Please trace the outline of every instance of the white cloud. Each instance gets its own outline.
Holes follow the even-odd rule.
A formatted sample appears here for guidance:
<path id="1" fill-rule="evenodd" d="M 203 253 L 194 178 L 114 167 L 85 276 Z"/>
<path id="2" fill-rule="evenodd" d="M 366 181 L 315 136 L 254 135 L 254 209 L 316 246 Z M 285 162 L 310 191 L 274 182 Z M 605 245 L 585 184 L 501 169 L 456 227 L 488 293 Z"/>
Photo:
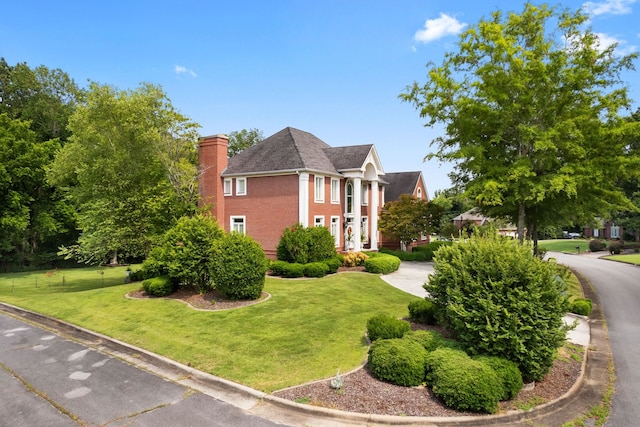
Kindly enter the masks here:
<path id="1" fill-rule="evenodd" d="M 440 17 L 435 19 L 427 19 L 425 23 L 424 29 L 418 30 L 414 36 L 414 40 L 425 43 L 427 43 L 449 35 L 454 35 L 459 33 L 468 25 L 465 23 L 461 23 L 456 19 L 444 13 L 440 13 Z"/>
<path id="2" fill-rule="evenodd" d="M 583 4 L 583 8 L 588 15 L 595 16 L 608 14 L 619 15 L 629 14 L 632 12 L 631 5 L 637 1 L 635 0 L 606 0 L 602 2 L 596 2 L 588 1 Z"/>
<path id="3" fill-rule="evenodd" d="M 176 75 L 187 74 L 188 74 L 195 78 L 197 75 L 194 71 L 183 66 L 177 65 L 175 65 L 175 71 Z"/>
<path id="4" fill-rule="evenodd" d="M 601 52 L 603 51 L 613 44 L 617 44 L 616 50 L 616 54 L 621 55 L 627 55 L 636 51 L 638 47 L 631 45 L 627 45 L 627 41 L 619 39 L 613 36 L 607 34 L 601 33 L 593 33 L 598 39 L 598 44 L 597 49 Z"/>

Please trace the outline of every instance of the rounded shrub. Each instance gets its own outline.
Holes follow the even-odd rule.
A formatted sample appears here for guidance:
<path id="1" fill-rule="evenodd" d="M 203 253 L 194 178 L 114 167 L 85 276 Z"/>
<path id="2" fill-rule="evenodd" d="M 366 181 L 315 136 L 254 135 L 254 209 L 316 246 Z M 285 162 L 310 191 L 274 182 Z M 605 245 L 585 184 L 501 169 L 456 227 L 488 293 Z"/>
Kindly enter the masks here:
<path id="1" fill-rule="evenodd" d="M 166 296 L 174 292 L 177 287 L 174 281 L 173 281 L 167 276 L 160 276 L 146 279 L 142 282 L 142 287 L 145 293 L 149 295 L 160 297 Z"/>
<path id="2" fill-rule="evenodd" d="M 410 331 L 405 333 L 403 339 L 411 340 L 416 342 L 420 344 L 426 350 L 430 352 L 434 351 L 442 345 L 444 341 L 443 336 L 439 332 L 435 331 L 419 330 L 414 331 Z"/>
<path id="3" fill-rule="evenodd" d="M 218 242 L 215 248 L 215 254 L 212 264 L 212 274 L 216 289 L 225 297 L 231 299 L 256 299 L 260 297 L 265 284 L 265 275 L 268 263 L 265 255 L 261 247 L 257 242 L 247 235 L 235 232 L 231 232 Z"/>
<path id="4" fill-rule="evenodd" d="M 460 358 L 453 358 L 442 361 L 433 372 L 432 390 L 434 395 L 442 399 L 448 407 L 459 410 L 491 413 L 495 413 L 500 398 L 504 393 L 502 384 L 495 371 L 486 364 L 467 357 L 466 359 Z"/>
<path id="5" fill-rule="evenodd" d="M 377 274 L 388 274 L 397 270 L 400 266 L 401 261 L 398 257 L 391 255 L 383 254 L 379 254 L 376 256 L 368 257 L 364 262 L 365 270 L 370 273 Z"/>
<path id="6" fill-rule="evenodd" d="M 435 314 L 435 310 L 433 302 L 429 299 L 422 299 L 413 301 L 408 304 L 408 308 L 410 317 L 413 321 L 425 324 L 432 325 L 436 323 Z"/>
<path id="7" fill-rule="evenodd" d="M 368 319 L 367 324 L 367 333 L 371 342 L 381 339 L 401 338 L 403 335 L 411 329 L 409 323 L 403 320 L 398 319 L 388 314 L 380 314 Z"/>
<path id="8" fill-rule="evenodd" d="M 593 239 L 589 241 L 589 249 L 591 252 L 595 252 L 602 251 L 606 248 L 606 244 L 601 240 L 597 239 Z"/>
<path id="9" fill-rule="evenodd" d="M 289 262 L 277 260 L 272 262 L 269 265 L 269 269 L 272 273 L 273 274 L 279 276 L 284 276 L 284 272 Z"/>
<path id="10" fill-rule="evenodd" d="M 319 262 L 333 257 L 336 255 L 335 240 L 327 227 L 314 226 L 306 229 L 307 240 L 308 262 Z"/>
<path id="11" fill-rule="evenodd" d="M 571 304 L 570 310 L 571 312 L 579 315 L 586 316 L 590 315 L 592 310 L 592 302 L 590 299 L 580 298 L 576 298 Z"/>
<path id="12" fill-rule="evenodd" d="M 327 264 L 323 262 L 311 262 L 313 263 L 308 263 L 304 265 L 304 276 L 309 277 L 323 277 L 327 275 L 329 271 L 329 268 Z"/>
<path id="13" fill-rule="evenodd" d="M 283 266 L 281 275 L 286 278 L 298 278 L 304 276 L 304 265 L 299 263 L 286 263 Z"/>
<path id="14" fill-rule="evenodd" d="M 337 257 L 337 256 L 333 256 L 335 257 L 332 257 L 322 261 L 322 262 L 326 264 L 329 269 L 328 273 L 331 274 L 336 273 L 341 266 L 342 266 L 343 260 Z"/>
<path id="15" fill-rule="evenodd" d="M 503 386 L 503 393 L 499 400 L 509 400 L 515 397 L 519 393 L 523 386 L 522 376 L 516 364 L 513 362 L 501 357 L 495 356 L 487 356 L 483 355 L 474 357 L 474 360 L 485 364 L 492 368 L 496 373 Z"/>
<path id="16" fill-rule="evenodd" d="M 447 361 L 457 362 L 456 361 L 462 362 L 470 358 L 463 350 L 440 346 L 426 355 L 425 360 L 425 378 L 427 385 L 432 386 L 435 379 L 435 371 Z"/>
<path id="17" fill-rule="evenodd" d="M 303 264 L 321 261 L 334 257 L 336 255 L 335 242 L 334 238 L 326 227 L 304 227 L 300 223 L 284 229 L 276 249 L 276 254 L 278 259 L 292 263 L 299 263 Z"/>
<path id="18" fill-rule="evenodd" d="M 609 250 L 610 254 L 616 254 L 616 255 L 621 253 L 623 248 L 623 242 L 614 240 L 614 241 L 609 242 Z"/>
<path id="19" fill-rule="evenodd" d="M 379 340 L 372 344 L 368 356 L 368 365 L 371 372 L 378 379 L 402 386 L 418 386 L 424 381 L 424 364 L 427 351 L 415 341 L 400 339 L 386 339 L 384 340 Z"/>

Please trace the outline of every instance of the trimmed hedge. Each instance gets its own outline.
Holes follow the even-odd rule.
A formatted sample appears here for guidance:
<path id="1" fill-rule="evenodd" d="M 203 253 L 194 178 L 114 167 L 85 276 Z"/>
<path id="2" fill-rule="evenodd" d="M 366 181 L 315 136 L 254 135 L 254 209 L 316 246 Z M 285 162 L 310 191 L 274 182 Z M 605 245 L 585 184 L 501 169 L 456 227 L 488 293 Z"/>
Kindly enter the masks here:
<path id="1" fill-rule="evenodd" d="M 475 360 L 484 363 L 493 369 L 496 373 L 503 386 L 503 393 L 500 397 L 500 400 L 509 400 L 515 397 L 519 393 L 523 386 L 522 376 L 516 364 L 504 358 L 496 356 L 489 356 L 483 355 L 472 358 Z"/>
<path id="2" fill-rule="evenodd" d="M 368 356 L 368 365 L 371 372 L 378 379 L 402 386 L 418 386 L 424 381 L 424 365 L 427 352 L 421 345 L 414 341 L 402 339 L 386 339 L 384 340 L 379 340 L 372 344 Z"/>
<path id="3" fill-rule="evenodd" d="M 368 319 L 367 324 L 367 333 L 371 342 L 381 339 L 385 339 L 400 338 L 411 329 L 409 322 L 404 321 L 387 314 L 380 314 Z"/>
<path id="4" fill-rule="evenodd" d="M 289 263 L 285 261 L 275 260 L 277 261 L 272 261 L 269 265 L 269 269 L 272 273 L 273 274 L 279 276 L 283 276 L 285 270 L 289 264 Z"/>
<path id="5" fill-rule="evenodd" d="M 591 252 L 595 252 L 602 251 L 606 248 L 606 244 L 601 240 L 595 239 L 593 239 L 589 241 L 589 249 Z"/>
<path id="6" fill-rule="evenodd" d="M 286 278 L 298 278 L 304 276 L 304 264 L 296 263 L 284 263 L 286 264 L 282 267 L 282 271 L 281 275 Z"/>
<path id="7" fill-rule="evenodd" d="M 331 258 L 321 261 L 326 264 L 329 269 L 328 273 L 331 274 L 336 273 L 343 263 L 343 259 L 336 256 Z"/>
<path id="8" fill-rule="evenodd" d="M 435 331 L 419 330 L 414 331 L 410 331 L 404 334 L 403 339 L 414 341 L 420 344 L 427 351 L 431 352 L 442 346 L 444 344 L 445 340 L 439 332 Z"/>
<path id="9" fill-rule="evenodd" d="M 388 274 L 397 270 L 400 266 L 401 261 L 398 257 L 390 255 L 382 254 L 378 254 L 377 256 L 373 256 L 368 258 L 364 261 L 364 265 L 367 272 L 375 274 Z"/>
<path id="10" fill-rule="evenodd" d="M 439 346 L 439 347 L 428 353 L 425 359 L 425 377 L 427 385 L 432 386 L 435 379 L 435 371 L 441 367 L 445 362 L 450 360 L 457 361 L 463 361 L 469 358 L 465 351 L 461 349 L 457 349 Z"/>
<path id="11" fill-rule="evenodd" d="M 398 258 L 402 261 L 420 261 L 425 262 L 430 260 L 425 252 L 410 252 L 395 250 L 384 248 L 380 248 L 378 252 L 388 255 L 396 256 Z"/>
<path id="12" fill-rule="evenodd" d="M 621 253 L 623 249 L 623 242 L 614 240 L 609 242 L 609 250 L 610 254 L 616 254 L 616 255 Z"/>
<path id="13" fill-rule="evenodd" d="M 570 312 L 580 315 L 587 316 L 591 314 L 592 308 L 592 301 L 589 299 L 581 298 L 577 298 L 571 303 Z"/>
<path id="14" fill-rule="evenodd" d="M 313 263 L 308 263 L 304 265 L 304 275 L 307 277 L 315 277 L 317 278 L 326 276 L 329 272 L 329 268 L 327 264 L 323 262 L 311 262 Z"/>
<path id="15" fill-rule="evenodd" d="M 239 300 L 243 299 L 252 300 L 260 297 L 265 283 L 265 275 L 268 263 L 265 255 L 260 245 L 253 239 L 247 235 L 235 232 L 231 232 L 223 237 L 215 246 L 212 264 L 212 274 L 216 289 L 227 298 Z"/>
<path id="16" fill-rule="evenodd" d="M 433 372 L 433 381 L 432 390 L 434 395 L 442 399 L 447 406 L 459 410 L 492 413 L 496 412 L 499 400 L 505 393 L 501 382 L 495 370 L 486 364 L 469 358 L 456 357 L 443 360 Z"/>
<path id="17" fill-rule="evenodd" d="M 160 276 L 157 277 L 146 279 L 142 282 L 142 288 L 146 294 L 154 296 L 163 297 L 168 295 L 175 291 L 177 287 L 175 282 L 171 280 L 168 276 Z"/>
<path id="18" fill-rule="evenodd" d="M 435 311 L 433 302 L 429 299 L 422 299 L 420 300 L 416 300 L 409 303 L 408 308 L 410 317 L 413 321 L 425 324 L 432 325 L 436 324 Z"/>

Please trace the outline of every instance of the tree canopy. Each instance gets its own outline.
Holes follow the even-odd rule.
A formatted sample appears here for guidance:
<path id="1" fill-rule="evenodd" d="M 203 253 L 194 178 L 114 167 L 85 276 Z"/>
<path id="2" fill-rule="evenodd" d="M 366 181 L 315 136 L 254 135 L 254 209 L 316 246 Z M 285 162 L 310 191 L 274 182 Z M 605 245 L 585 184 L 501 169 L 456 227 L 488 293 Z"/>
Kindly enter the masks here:
<path id="1" fill-rule="evenodd" d="M 640 132 L 639 126 L 621 118 L 618 113 L 631 105 L 620 73 L 632 69 L 637 54 L 618 56 L 615 45 L 605 47 L 587 25 L 588 18 L 581 11 L 573 12 L 527 3 L 521 13 L 495 13 L 463 32 L 457 45 L 458 51 L 446 53 L 442 66 L 430 65 L 427 82 L 422 85 L 415 83 L 399 96 L 414 105 L 429 127 L 441 122 L 445 127 L 445 135 L 436 138 L 430 143 L 437 149 L 426 157 L 455 162 L 454 182 L 463 186 L 485 215 L 510 221 L 518 225 L 520 239 L 524 239 L 524 229 L 537 242 L 537 229 L 556 224 L 582 224 L 616 210 L 634 207 L 617 184 L 620 178 L 638 172 L 639 157 L 628 155 L 627 141 Z"/>
<path id="2" fill-rule="evenodd" d="M 232 157 L 244 150 L 262 141 L 264 138 L 262 131 L 253 127 L 251 130 L 243 129 L 239 131 L 233 131 L 228 134 L 228 156 Z"/>
<path id="3" fill-rule="evenodd" d="M 69 129 L 73 132 L 68 142 L 57 155 L 49 173 L 50 181 L 64 189 L 78 211 L 78 223 L 81 233 L 77 245 L 66 248 L 66 254 L 91 263 L 104 262 L 108 254 L 115 263 L 119 254 L 127 256 L 144 256 L 153 243 L 185 213 L 192 212 L 196 205 L 197 189 L 196 146 L 198 125 L 176 111 L 162 89 L 150 84 L 143 84 L 135 90 L 121 91 L 107 85 L 91 83 L 85 101 L 77 107 L 69 122 Z"/>
<path id="4" fill-rule="evenodd" d="M 424 235 L 430 234 L 433 230 L 438 228 L 443 210 L 440 206 L 422 199 L 419 199 L 403 193 L 398 200 L 388 202 L 384 205 L 379 218 L 378 227 L 380 231 L 401 241 L 403 247 Z"/>

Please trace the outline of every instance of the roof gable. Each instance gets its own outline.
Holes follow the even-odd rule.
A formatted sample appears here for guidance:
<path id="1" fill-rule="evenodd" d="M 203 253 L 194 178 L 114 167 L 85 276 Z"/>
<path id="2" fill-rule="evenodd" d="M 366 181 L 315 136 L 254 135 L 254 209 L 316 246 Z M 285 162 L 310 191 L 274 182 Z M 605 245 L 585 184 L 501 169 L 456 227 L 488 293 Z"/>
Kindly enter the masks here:
<path id="1" fill-rule="evenodd" d="M 413 197 L 417 186 L 422 178 L 422 173 L 419 171 L 412 171 L 410 172 L 406 172 L 388 173 L 384 175 L 384 179 L 388 184 L 385 190 L 385 200 L 390 201 L 398 200 L 402 194 L 407 194 Z"/>

